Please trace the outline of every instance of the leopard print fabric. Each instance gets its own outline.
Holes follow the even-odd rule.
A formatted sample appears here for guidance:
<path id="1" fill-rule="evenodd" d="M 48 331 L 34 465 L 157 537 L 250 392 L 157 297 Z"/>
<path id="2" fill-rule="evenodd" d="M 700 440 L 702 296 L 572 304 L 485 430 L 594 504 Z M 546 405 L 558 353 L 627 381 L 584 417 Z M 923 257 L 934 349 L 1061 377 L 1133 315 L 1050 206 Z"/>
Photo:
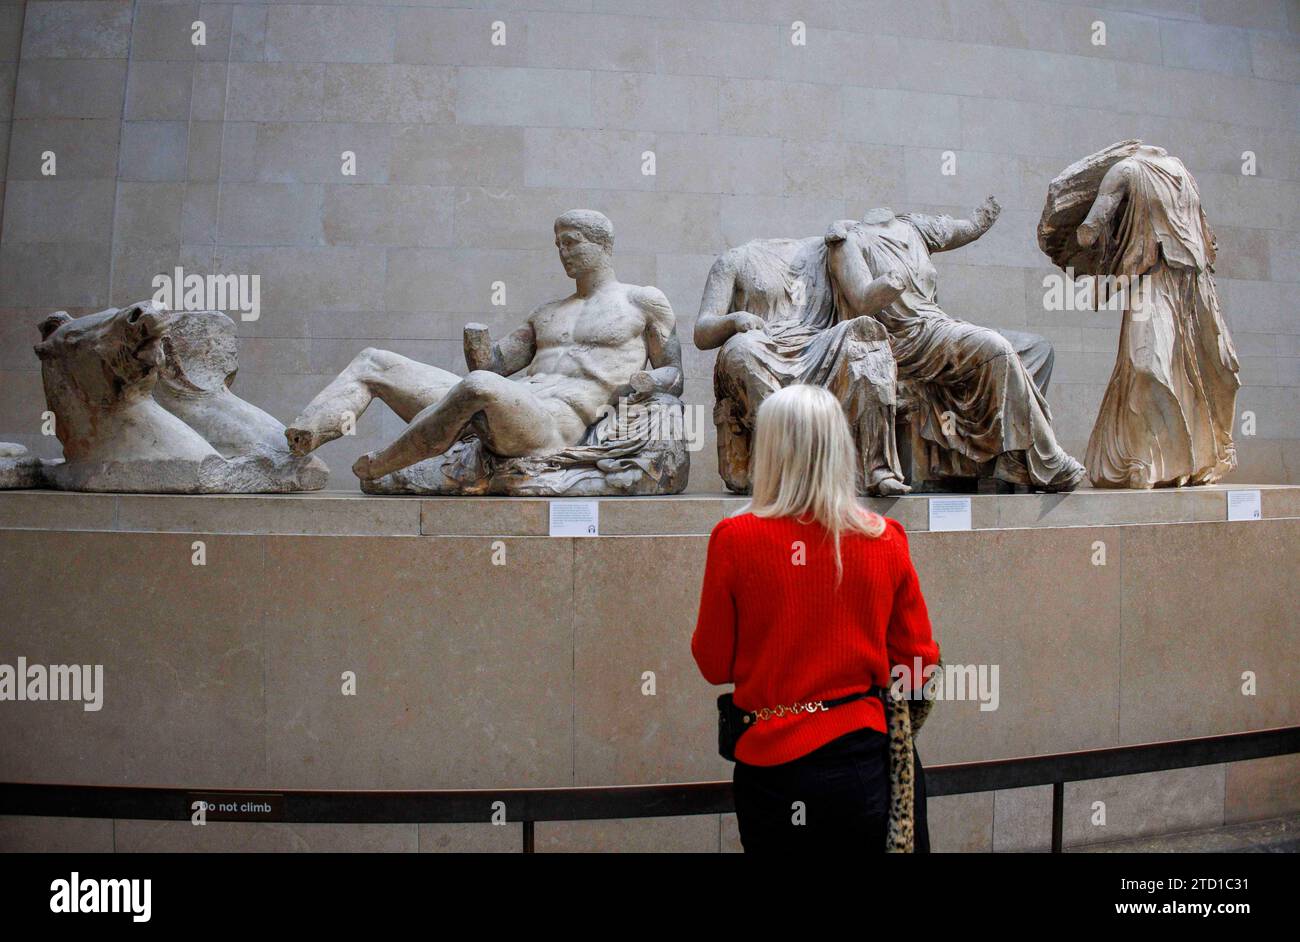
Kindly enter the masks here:
<path id="1" fill-rule="evenodd" d="M 889 815 L 886 848 L 888 853 L 912 853 L 914 849 L 914 796 L 915 786 L 913 756 L 913 740 L 933 706 L 934 699 L 928 693 L 923 699 L 910 700 L 894 692 L 891 687 L 886 699 L 890 777 Z"/>

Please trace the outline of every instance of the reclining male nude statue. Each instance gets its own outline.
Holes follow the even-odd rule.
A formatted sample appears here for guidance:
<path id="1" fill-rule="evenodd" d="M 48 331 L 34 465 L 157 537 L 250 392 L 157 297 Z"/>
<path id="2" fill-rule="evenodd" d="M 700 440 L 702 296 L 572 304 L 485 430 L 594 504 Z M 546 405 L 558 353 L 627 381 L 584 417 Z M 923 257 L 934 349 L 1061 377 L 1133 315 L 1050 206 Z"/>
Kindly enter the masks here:
<path id="1" fill-rule="evenodd" d="M 990 465 L 994 478 L 1047 491 L 1067 491 L 1079 486 L 1086 469 L 1060 447 L 1053 432 L 1049 407 L 1013 343 L 999 332 L 952 318 L 937 303 L 937 273 L 930 254 L 955 249 L 977 239 L 993 225 L 1001 210 L 992 196 L 975 211 L 972 221 L 922 214 L 895 215 L 890 209 L 872 209 L 859 224 L 834 224 L 826 236 L 831 275 L 838 305 L 850 315 L 873 314 L 887 331 L 901 381 L 909 385 L 917 399 L 913 421 L 922 439 L 979 465 Z M 902 276 L 905 286 L 896 299 L 882 309 L 876 295 L 880 277 L 892 272 Z"/>
<path id="2" fill-rule="evenodd" d="M 748 492 L 749 456 L 754 417 L 763 399 L 774 390 L 794 382 L 813 383 L 831 389 L 843 403 L 859 448 L 859 489 L 878 496 L 906 493 L 894 433 L 896 413 L 905 398 L 916 411 L 926 407 L 917 400 L 927 378 L 922 374 L 901 375 L 896 365 L 888 309 L 902 303 L 918 275 L 906 265 L 882 266 L 875 277 L 847 298 L 837 282 L 841 276 L 859 274 L 858 268 L 831 265 L 828 249 L 840 243 L 854 221 L 836 222 L 824 238 L 754 240 L 722 254 L 710 271 L 695 328 L 695 344 L 701 349 L 721 348 L 715 370 L 715 420 L 718 430 L 719 470 L 729 490 Z M 1038 390 L 1045 393 L 1053 365 L 1052 347 L 1044 338 L 1026 332 L 986 331 L 998 334 L 1014 351 Z M 924 465 L 926 478 L 975 477 L 983 470 L 962 452 L 934 441 L 913 463 Z M 991 201 L 975 223 L 963 223 L 969 236 L 951 248 L 977 237 L 996 219 L 996 203 Z"/>
<path id="3" fill-rule="evenodd" d="M 607 216 L 591 210 L 571 210 L 554 221 L 555 243 L 566 273 L 577 282 L 574 294 L 536 307 L 522 327 L 493 344 L 485 327 L 472 323 L 465 328 L 465 355 L 470 372 L 464 377 L 385 351 L 366 349 L 291 424 L 285 434 L 294 453 L 304 454 L 340 436 L 377 396 L 409 424 L 389 447 L 361 456 L 352 467 L 365 490 L 379 493 L 502 494 L 637 494 L 681 492 L 687 484 L 688 456 L 681 434 L 661 434 L 674 424 L 647 417 L 651 406 L 680 416 L 683 373 L 673 310 L 659 289 L 619 283 L 612 265 L 613 227 Z M 620 403 L 633 405 L 633 422 L 617 418 Z"/>

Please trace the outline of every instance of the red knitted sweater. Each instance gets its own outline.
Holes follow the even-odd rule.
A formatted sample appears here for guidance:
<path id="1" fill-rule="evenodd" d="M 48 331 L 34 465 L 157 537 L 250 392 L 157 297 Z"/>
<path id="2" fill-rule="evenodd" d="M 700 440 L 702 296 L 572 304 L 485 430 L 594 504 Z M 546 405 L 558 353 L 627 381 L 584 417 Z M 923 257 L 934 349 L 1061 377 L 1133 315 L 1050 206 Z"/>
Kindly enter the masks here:
<path id="1" fill-rule="evenodd" d="M 888 688 L 891 666 L 920 660 L 923 669 L 938 662 L 939 654 L 902 525 L 888 517 L 885 534 L 876 539 L 852 532 L 842 536 L 843 582 L 837 587 L 833 545 L 825 528 L 814 522 L 803 524 L 790 517 L 764 518 L 746 513 L 719 521 L 711 533 L 692 652 L 703 675 L 712 684 L 735 683 L 735 704 L 747 710 L 832 698 L 867 689 L 874 683 Z M 866 727 L 886 732 L 883 704 L 874 697 L 815 712 L 758 721 L 739 741 L 736 760 L 751 765 L 770 766 L 796 759 L 846 733 Z"/>

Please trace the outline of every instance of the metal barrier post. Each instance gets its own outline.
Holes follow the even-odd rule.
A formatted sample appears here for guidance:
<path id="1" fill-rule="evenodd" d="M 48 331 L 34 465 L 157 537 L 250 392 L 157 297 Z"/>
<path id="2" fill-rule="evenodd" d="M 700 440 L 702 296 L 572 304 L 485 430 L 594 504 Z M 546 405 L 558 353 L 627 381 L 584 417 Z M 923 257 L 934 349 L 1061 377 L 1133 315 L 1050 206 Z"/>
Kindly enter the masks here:
<path id="1" fill-rule="evenodd" d="M 1062 853 L 1063 847 L 1063 821 L 1064 783 L 1056 780 L 1053 784 L 1052 838 L 1051 853 Z"/>

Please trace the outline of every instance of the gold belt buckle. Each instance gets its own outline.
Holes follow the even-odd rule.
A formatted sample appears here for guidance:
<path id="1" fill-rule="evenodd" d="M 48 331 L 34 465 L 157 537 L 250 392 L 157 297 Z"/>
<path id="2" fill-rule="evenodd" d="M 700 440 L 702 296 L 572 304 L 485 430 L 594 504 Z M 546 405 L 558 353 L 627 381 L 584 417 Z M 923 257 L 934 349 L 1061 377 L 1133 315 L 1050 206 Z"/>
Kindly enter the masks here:
<path id="1" fill-rule="evenodd" d="M 780 705 L 774 708 L 760 708 L 752 712 L 758 720 L 765 720 L 783 717 L 788 714 L 794 716 L 802 713 L 825 712 L 829 709 L 821 699 L 817 701 L 797 702 L 790 706 Z"/>

